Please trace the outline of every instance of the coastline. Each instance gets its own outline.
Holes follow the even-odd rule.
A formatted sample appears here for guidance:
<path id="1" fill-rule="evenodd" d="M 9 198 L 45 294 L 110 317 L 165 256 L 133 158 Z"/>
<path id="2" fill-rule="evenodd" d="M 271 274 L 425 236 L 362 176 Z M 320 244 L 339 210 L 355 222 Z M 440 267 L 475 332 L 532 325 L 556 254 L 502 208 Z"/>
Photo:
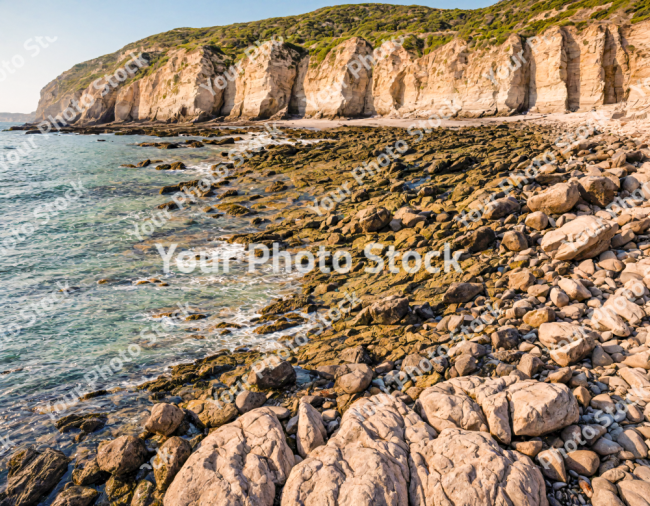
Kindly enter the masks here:
<path id="1" fill-rule="evenodd" d="M 255 210 L 270 209 L 277 211 L 257 233 L 231 235 L 229 243 L 275 245 L 292 254 L 307 250 L 315 253 L 320 245 L 331 251 L 348 251 L 352 260 L 351 272 L 339 273 L 313 269 L 300 280 L 300 295 L 273 302 L 261 310 L 262 319 L 251 323 L 268 325 L 272 329 L 298 329 L 314 312 L 331 322 L 308 334 L 305 346 L 286 346 L 290 354 L 264 368 L 280 371 L 266 383 L 261 383 L 253 367 L 270 356 L 256 351 L 225 352 L 171 367 L 171 373 L 137 387 L 151 392 L 152 405 L 175 405 L 184 409 L 184 421 L 175 434 L 185 437 L 196 451 L 201 440 L 247 416 L 236 399 L 255 398 L 254 406 L 272 407 L 286 433 L 286 443 L 294 455 L 301 452 L 287 422 L 300 414 L 304 403 L 333 418 L 327 425 L 326 438 L 334 440 L 350 407 L 357 401 L 391 392 L 396 402 L 412 407 L 429 388 L 464 377 L 485 379 L 512 376 L 538 385 L 561 368 L 550 364 L 553 351 L 537 342 L 537 327 L 512 308 L 512 299 L 531 292 L 512 283 L 502 283 L 505 272 L 512 279 L 526 271 L 542 286 L 546 274 L 527 258 L 518 259 L 517 253 L 539 244 L 543 235 L 529 228 L 525 247 L 508 251 L 504 237 L 524 221 L 516 218 L 525 204 L 497 216 L 464 222 L 453 218 L 478 209 L 471 204 L 491 196 L 500 202 L 507 200 L 503 185 L 554 146 L 567 127 L 550 119 L 546 125 L 510 118 L 504 121 L 456 122 L 457 128 L 426 131 L 341 121 L 345 126 L 319 122 L 288 123 L 287 138 L 320 142 L 282 145 L 251 154 L 240 168 L 234 168 L 228 187 L 213 186 L 213 195 L 202 195 L 195 205 L 216 204 L 224 213 L 248 210 L 253 220 Z M 402 252 L 440 251 L 436 273 L 421 270 L 411 273 L 402 267 L 392 274 L 386 264 L 380 273 L 366 275 L 370 257 L 363 252 L 369 243 L 379 244 L 383 254 L 389 245 Z M 545 188 L 566 183 L 575 172 L 555 170 L 520 184 L 510 184 L 510 193 L 523 202 L 532 196 L 534 186 Z M 463 343 L 448 322 L 457 313 L 464 315 L 460 322 L 473 321 L 485 311 L 495 311 L 497 316 L 479 324 L 467 338 L 470 344 L 467 354 L 438 354 L 441 347 L 454 349 Z M 402 380 L 400 376 L 415 357 L 430 357 L 433 368 Z M 517 346 L 498 346 L 491 337 L 506 325 L 517 330 Z M 139 436 L 151 456 L 168 439 L 147 430 Z M 113 428 L 114 436 L 135 435 L 149 414 L 142 414 L 139 421 Z M 73 463 L 79 473 L 91 465 L 94 447 L 90 446 Z M 245 186 L 270 178 L 262 197 L 253 199 Z M 513 367 L 531 353 L 548 365 L 534 368 Z M 460 272 L 448 267 L 444 251 L 448 243 L 451 254 L 458 253 Z M 208 127 L 208 125 L 171 127 L 175 133 L 190 135 Z M 139 470 L 126 494 L 133 496 L 136 486 L 147 480 L 147 471 Z M 48 501 L 55 499 L 72 473 L 71 467 L 58 485 L 49 492 Z M 568 156 L 557 158 L 565 165 L 581 158 L 577 144 Z M 472 293 L 449 296 L 456 283 Z M 162 500 L 164 490 L 149 490 L 147 498 Z M 334 315 L 331 310 L 350 300 L 356 301 Z M 69 423 L 81 425 L 87 418 L 72 418 Z M 377 172 L 364 159 L 383 168 Z M 591 137 L 607 142 L 597 131 Z M 222 197 L 229 188 L 238 193 Z"/>

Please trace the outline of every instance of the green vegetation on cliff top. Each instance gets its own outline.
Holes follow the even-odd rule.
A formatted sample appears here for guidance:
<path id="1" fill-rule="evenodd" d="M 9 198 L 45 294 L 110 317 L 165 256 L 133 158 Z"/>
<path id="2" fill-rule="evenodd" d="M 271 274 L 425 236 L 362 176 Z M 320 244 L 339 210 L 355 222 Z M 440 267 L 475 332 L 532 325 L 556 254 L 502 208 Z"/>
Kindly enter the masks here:
<path id="1" fill-rule="evenodd" d="M 604 20 L 635 23 L 650 18 L 650 0 L 540 0 L 504 0 L 491 6 L 477 10 L 437 9 L 416 5 L 408 6 L 370 3 L 327 7 L 302 15 L 274 18 L 252 22 L 204 28 L 180 28 L 148 37 L 128 45 L 119 51 L 77 65 L 59 77 L 59 93 L 85 88 L 96 79 L 119 68 L 129 58 L 118 61 L 119 56 L 131 51 L 146 51 L 152 60 L 148 73 L 166 62 L 166 50 L 182 47 L 191 50 L 204 45 L 224 55 L 229 63 L 242 57 L 245 49 L 258 41 L 265 41 L 274 36 L 281 37 L 295 49 L 308 51 L 320 62 L 336 44 L 352 37 L 362 37 L 377 47 L 385 40 L 400 36 L 407 36 L 404 47 L 419 56 L 449 42 L 456 36 L 469 41 L 469 46 L 477 49 L 502 43 L 513 33 L 530 36 L 540 33 L 554 25 L 574 25 L 579 29 Z"/>

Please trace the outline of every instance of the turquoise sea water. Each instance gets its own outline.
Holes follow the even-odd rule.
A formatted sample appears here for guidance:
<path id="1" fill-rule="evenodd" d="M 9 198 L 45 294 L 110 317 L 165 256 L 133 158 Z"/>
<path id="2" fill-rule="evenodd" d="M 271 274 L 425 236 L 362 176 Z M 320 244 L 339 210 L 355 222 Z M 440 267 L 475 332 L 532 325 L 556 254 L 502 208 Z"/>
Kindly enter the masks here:
<path id="1" fill-rule="evenodd" d="M 164 215 L 154 207 L 171 199 L 158 193 L 161 186 L 198 178 L 202 170 L 217 162 L 219 147 L 167 150 L 134 146 L 139 142 L 156 140 L 145 136 L 26 135 L 22 132 L 0 132 L 0 374 L 0 430 L 0 457 L 7 457 L 16 446 L 34 443 L 70 451 L 73 446 L 71 436 L 58 434 L 45 410 L 73 398 L 75 393 L 134 385 L 158 375 L 170 364 L 188 361 L 223 348 L 259 343 L 261 338 L 245 328 L 226 336 L 207 335 L 205 339 L 193 338 L 206 327 L 223 321 L 245 322 L 272 298 L 295 290 L 291 278 L 264 273 L 249 275 L 246 262 L 231 261 L 229 274 L 182 273 L 175 269 L 169 274 L 163 273 L 163 262 L 154 244 L 178 244 L 177 252 L 191 248 L 214 248 L 240 259 L 244 253 L 240 248 L 216 240 L 220 236 L 252 229 L 248 219 L 212 218 L 199 211 L 203 206 Z M 118 411 L 127 405 L 137 418 L 137 404 L 146 402 L 146 393 L 118 393 L 77 404 L 72 403 L 57 416 L 82 411 Z M 179 306 L 210 317 L 206 320 L 169 324 L 153 343 L 149 329 L 162 320 L 150 318 L 152 314 L 177 310 Z M 156 171 L 153 166 L 135 169 L 119 166 L 147 159 L 185 162 L 188 171 Z M 152 212 L 154 221 L 162 225 L 143 241 L 128 232 L 135 230 L 134 223 L 151 232 Z M 135 281 L 154 277 L 169 285 L 134 285 Z M 108 375 L 106 366 L 122 364 L 118 371 Z M 97 284 L 99 279 L 111 279 L 111 283 Z M 11 125 L 0 123 L 0 131 Z M 65 296 L 59 290 L 70 287 Z"/>

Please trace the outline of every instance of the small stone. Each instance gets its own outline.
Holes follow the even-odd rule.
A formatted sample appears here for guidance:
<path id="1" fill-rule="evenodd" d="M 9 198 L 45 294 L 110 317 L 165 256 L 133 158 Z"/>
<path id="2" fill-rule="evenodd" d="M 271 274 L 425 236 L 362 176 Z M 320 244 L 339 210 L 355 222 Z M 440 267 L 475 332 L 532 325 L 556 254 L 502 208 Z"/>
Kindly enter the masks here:
<path id="1" fill-rule="evenodd" d="M 543 444 L 541 440 L 529 440 L 531 441 L 518 442 L 514 442 L 510 445 L 517 451 L 531 458 L 535 458 L 543 448 Z"/>
<path id="2" fill-rule="evenodd" d="M 549 222 L 546 214 L 540 211 L 536 211 L 528 214 L 525 221 L 525 225 L 535 230 L 540 231 L 546 228 Z"/>
<path id="3" fill-rule="evenodd" d="M 567 452 L 567 453 L 564 459 L 564 463 L 568 469 L 574 471 L 580 475 L 589 477 L 596 473 L 600 464 L 600 460 L 598 456 L 595 452 L 587 450 L 575 450 L 577 451 Z"/>

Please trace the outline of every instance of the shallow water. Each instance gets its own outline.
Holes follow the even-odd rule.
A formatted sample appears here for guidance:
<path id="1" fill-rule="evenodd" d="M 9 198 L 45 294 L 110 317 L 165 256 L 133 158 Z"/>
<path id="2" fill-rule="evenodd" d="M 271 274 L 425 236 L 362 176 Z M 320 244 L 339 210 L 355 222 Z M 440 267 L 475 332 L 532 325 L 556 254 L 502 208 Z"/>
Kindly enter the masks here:
<path id="1" fill-rule="evenodd" d="M 164 214 L 154 207 L 171 199 L 158 193 L 161 186 L 198 178 L 217 158 L 220 147 L 168 150 L 138 147 L 134 144 L 157 139 L 143 136 L 26 135 L 22 132 L 0 132 L 0 374 L 0 420 L 0 456 L 10 454 L 13 447 L 33 442 L 66 450 L 72 448 L 71 437 L 58 434 L 47 414 L 50 405 L 62 408 L 68 393 L 68 410 L 57 412 L 57 417 L 74 412 L 115 410 L 127 404 L 130 408 L 146 401 L 145 393 L 124 392 L 76 404 L 69 401 L 78 393 L 134 385 L 156 376 L 170 364 L 191 360 L 221 349 L 269 341 L 244 328 L 226 336 L 205 335 L 206 339 L 194 339 L 206 327 L 223 321 L 245 322 L 273 297 L 295 291 L 293 279 L 264 272 L 249 275 L 246 262 L 231 260 L 229 273 L 179 272 L 176 267 L 166 275 L 155 243 L 178 244 L 177 252 L 191 248 L 215 248 L 222 254 L 243 259 L 243 249 L 216 239 L 221 236 L 252 229 L 248 220 L 229 217 L 212 218 L 199 210 L 204 206 Z M 162 322 L 151 315 L 180 309 L 208 315 L 208 319 L 188 322 L 169 321 L 154 341 L 151 326 Z M 154 167 L 127 169 L 119 165 L 147 160 L 183 161 L 189 169 L 185 171 L 156 171 Z M 133 234 L 135 223 L 151 232 L 152 213 L 155 222 L 162 225 L 142 241 Z M 134 284 L 136 280 L 156 278 L 170 285 Z M 65 286 L 77 288 L 63 294 L 58 291 Z M 100 279 L 113 281 L 98 285 Z M 51 302 L 53 293 L 60 301 Z M 0 123 L 0 130 L 11 125 Z"/>

